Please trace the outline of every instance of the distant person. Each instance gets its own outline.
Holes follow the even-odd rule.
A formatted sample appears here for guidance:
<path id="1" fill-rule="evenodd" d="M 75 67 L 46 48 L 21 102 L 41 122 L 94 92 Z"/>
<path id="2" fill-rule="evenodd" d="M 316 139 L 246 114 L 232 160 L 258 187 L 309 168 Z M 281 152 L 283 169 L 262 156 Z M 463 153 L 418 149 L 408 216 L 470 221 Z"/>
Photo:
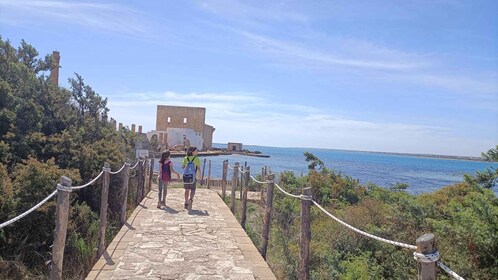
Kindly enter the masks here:
<path id="1" fill-rule="evenodd" d="M 180 174 L 173 169 L 173 163 L 170 159 L 170 151 L 163 152 L 159 161 L 158 184 L 158 201 L 157 208 L 161 208 L 161 206 L 166 206 L 166 202 L 167 188 L 168 184 L 172 177 L 171 175 L 172 173 L 176 174 L 178 180 L 180 178 Z"/>
<path id="2" fill-rule="evenodd" d="M 183 174 L 183 178 L 185 193 L 185 202 L 184 207 L 189 210 L 192 208 L 193 200 L 195 194 L 197 177 L 200 177 L 200 161 L 198 157 L 197 158 L 198 151 L 196 147 L 189 147 L 187 151 L 187 155 L 183 160 L 182 165 L 182 169 L 184 170 Z"/>

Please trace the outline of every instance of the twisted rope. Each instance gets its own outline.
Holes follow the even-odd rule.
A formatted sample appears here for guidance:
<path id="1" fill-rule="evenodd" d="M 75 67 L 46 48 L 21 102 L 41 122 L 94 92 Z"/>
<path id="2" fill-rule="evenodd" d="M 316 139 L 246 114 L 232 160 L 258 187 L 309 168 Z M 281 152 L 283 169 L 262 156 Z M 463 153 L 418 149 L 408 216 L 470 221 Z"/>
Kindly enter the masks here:
<path id="1" fill-rule="evenodd" d="M 137 164 L 141 161 L 137 161 L 137 162 L 134 166 L 130 168 L 132 170 L 134 169 L 139 165 Z"/>
<path id="2" fill-rule="evenodd" d="M 248 171 L 244 171 L 243 169 L 240 168 L 242 167 L 238 167 L 238 169 L 241 173 L 245 173 Z"/>
<path id="3" fill-rule="evenodd" d="M 307 196 L 297 195 L 292 194 L 287 192 L 281 188 L 278 184 L 275 183 L 274 185 L 277 186 L 278 189 L 285 194 L 292 197 L 297 198 L 302 198 L 306 200 L 310 200 L 311 199 L 307 199 Z"/>
<path id="4" fill-rule="evenodd" d="M 56 190 L 39 203 L 27 211 L 16 217 L 8 221 L 1 224 L 0 225 L 0 229 L 13 223 L 19 220 L 32 212 L 38 208 L 54 196 L 58 191 L 59 190 Z"/>
<path id="5" fill-rule="evenodd" d="M 119 173 L 125 168 L 126 164 L 124 164 L 121 168 L 120 170 L 119 168 L 119 170 L 115 172 L 109 171 L 110 174 L 114 175 Z"/>
<path id="6" fill-rule="evenodd" d="M 315 201 L 311 200 L 316 206 L 326 214 L 339 223 L 356 232 L 368 237 L 390 244 L 414 250 L 416 250 L 416 246 L 390 240 L 379 237 L 376 236 L 365 232 L 358 229 L 348 224 L 337 218 L 333 215 L 331 214 L 327 211 Z"/>
<path id="7" fill-rule="evenodd" d="M 101 171 L 101 172 L 98 176 L 88 183 L 84 185 L 71 187 L 71 190 L 80 189 L 84 188 L 92 184 L 98 179 L 101 177 L 104 171 Z"/>
<path id="8" fill-rule="evenodd" d="M 230 168 L 232 170 L 235 168 L 229 165 L 227 165 L 229 169 Z"/>
<path id="9" fill-rule="evenodd" d="M 250 176 L 251 179 L 256 182 L 262 184 L 266 184 L 269 182 L 265 182 L 259 181 L 252 176 Z"/>
<path id="10" fill-rule="evenodd" d="M 430 263 L 438 261 L 440 256 L 438 251 L 435 252 L 430 254 L 426 254 L 415 252 L 413 253 L 414 259 L 420 262 L 426 263 Z"/>
<path id="11" fill-rule="evenodd" d="M 441 262 L 439 261 L 436 262 L 439 267 L 448 274 L 455 279 L 460 280 L 465 280 L 464 278 L 460 276 L 456 273 L 453 271 L 448 267 Z"/>

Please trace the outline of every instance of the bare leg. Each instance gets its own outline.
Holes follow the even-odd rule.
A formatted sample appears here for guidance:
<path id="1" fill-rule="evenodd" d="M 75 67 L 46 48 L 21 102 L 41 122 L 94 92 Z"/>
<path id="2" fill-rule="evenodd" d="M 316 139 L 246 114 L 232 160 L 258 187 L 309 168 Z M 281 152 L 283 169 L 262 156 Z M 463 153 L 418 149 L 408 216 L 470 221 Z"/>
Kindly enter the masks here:
<path id="1" fill-rule="evenodd" d="M 190 192 L 190 200 L 193 200 L 195 193 L 196 190 L 194 189 L 193 188 Z"/>
<path id="2" fill-rule="evenodd" d="M 186 204 L 189 198 L 189 192 L 190 190 L 189 189 L 185 189 L 185 196 L 184 194 L 185 198 L 185 202 Z"/>

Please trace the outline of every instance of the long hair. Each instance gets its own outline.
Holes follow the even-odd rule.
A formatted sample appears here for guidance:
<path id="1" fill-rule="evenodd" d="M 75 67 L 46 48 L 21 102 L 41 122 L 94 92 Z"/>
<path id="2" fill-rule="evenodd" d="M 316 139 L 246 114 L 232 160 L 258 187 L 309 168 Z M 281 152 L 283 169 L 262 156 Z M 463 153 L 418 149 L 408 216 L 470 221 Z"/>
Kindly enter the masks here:
<path id="1" fill-rule="evenodd" d="M 162 164 L 164 164 L 164 163 L 170 156 L 170 151 L 168 150 L 166 151 L 164 151 L 161 155 L 161 159 L 158 161 Z"/>

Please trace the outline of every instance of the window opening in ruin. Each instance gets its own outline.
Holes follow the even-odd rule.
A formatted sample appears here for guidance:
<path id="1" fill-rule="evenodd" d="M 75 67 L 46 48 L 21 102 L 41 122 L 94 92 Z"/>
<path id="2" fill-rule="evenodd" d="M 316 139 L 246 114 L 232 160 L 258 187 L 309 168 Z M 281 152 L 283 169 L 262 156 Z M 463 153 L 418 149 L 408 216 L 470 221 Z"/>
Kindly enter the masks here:
<path id="1" fill-rule="evenodd" d="M 167 122 L 170 123 L 171 121 L 171 117 L 167 117 Z"/>
<path id="2" fill-rule="evenodd" d="M 184 124 L 188 123 L 187 122 L 187 118 L 184 118 L 183 121 Z"/>

